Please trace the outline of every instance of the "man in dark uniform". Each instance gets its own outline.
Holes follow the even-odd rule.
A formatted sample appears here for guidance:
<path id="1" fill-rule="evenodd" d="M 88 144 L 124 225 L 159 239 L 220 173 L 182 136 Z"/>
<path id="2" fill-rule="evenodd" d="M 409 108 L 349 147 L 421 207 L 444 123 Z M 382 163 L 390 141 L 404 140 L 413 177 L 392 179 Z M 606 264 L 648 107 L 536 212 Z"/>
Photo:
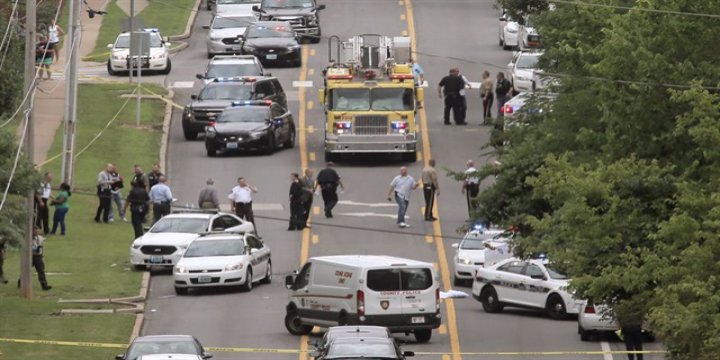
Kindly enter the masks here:
<path id="1" fill-rule="evenodd" d="M 143 171 L 141 167 L 141 166 L 136 164 L 135 166 L 134 164 L 134 175 L 131 181 L 131 186 L 134 186 L 135 183 L 139 183 L 142 184 L 143 188 L 145 188 L 146 192 L 149 191 L 148 180 Z"/>
<path id="2" fill-rule="evenodd" d="M 504 116 L 502 109 L 504 105 L 512 96 L 512 84 L 505 77 L 504 72 L 499 72 L 496 77 L 497 80 L 495 89 L 495 93 L 497 101 L 498 111 L 498 116 Z"/>
<path id="3" fill-rule="evenodd" d="M 304 228 L 310 228 L 307 223 L 312 207 L 315 185 L 315 181 L 313 178 L 313 169 L 306 169 L 305 174 L 300 180 L 302 186 L 304 191 L 301 198 L 303 210 L 302 219 L 302 224 Z"/>
<path id="4" fill-rule="evenodd" d="M 302 225 L 303 214 L 302 198 L 304 191 L 303 186 L 300 181 L 298 173 L 291 173 L 291 184 L 289 192 L 290 212 L 290 217 L 288 231 L 301 230 L 305 227 Z"/>
<path id="5" fill-rule="evenodd" d="M 130 207 L 131 213 L 131 221 L 134 231 L 135 238 L 138 238 L 144 234 L 142 224 L 146 217 L 149 208 L 150 198 L 148 193 L 145 189 L 144 181 L 132 181 L 132 188 L 127 197 L 124 207 L 124 212 L 127 212 L 127 208 Z"/>
<path id="6" fill-rule="evenodd" d="M 148 188 L 150 189 L 155 185 L 159 183 L 159 178 L 164 175 L 160 170 L 160 167 L 158 163 L 154 163 L 152 167 L 152 172 L 147 175 L 148 183 Z"/>
<path id="7" fill-rule="evenodd" d="M 464 110 L 463 97 L 460 92 L 465 88 L 466 84 L 464 80 L 456 69 L 451 69 L 449 75 L 443 78 L 438 85 L 438 95 L 442 100 L 444 97 L 444 115 L 443 117 L 445 125 L 450 125 L 450 111 L 452 108 L 454 121 L 458 125 L 465 125 Z"/>
<path id="8" fill-rule="evenodd" d="M 41 285 L 42 290 L 47 291 L 53 288 L 48 285 L 46 278 L 45 270 L 43 245 L 45 238 L 39 235 L 39 228 L 34 228 L 33 232 L 32 249 L 32 265 L 35 269 L 38 275 L 38 279 Z M 20 286 L 20 279 L 18 279 L 18 289 Z"/>
<path id="9" fill-rule="evenodd" d="M 320 171 L 317 177 L 317 181 L 316 188 L 320 186 L 324 203 L 325 216 L 328 218 L 333 218 L 332 210 L 337 203 L 338 203 L 337 188 L 339 186 L 344 189 L 341 179 L 337 172 L 333 169 L 334 163 L 329 161 L 326 168 Z"/>

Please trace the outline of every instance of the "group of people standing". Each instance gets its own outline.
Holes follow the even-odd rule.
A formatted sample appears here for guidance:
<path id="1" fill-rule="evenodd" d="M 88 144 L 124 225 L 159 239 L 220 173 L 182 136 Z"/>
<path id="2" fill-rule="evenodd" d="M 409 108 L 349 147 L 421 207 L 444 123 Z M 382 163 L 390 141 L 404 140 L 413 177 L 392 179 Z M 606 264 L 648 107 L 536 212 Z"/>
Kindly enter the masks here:
<path id="1" fill-rule="evenodd" d="M 467 125 L 466 119 L 467 107 L 466 90 L 472 88 L 470 82 L 464 75 L 460 74 L 459 68 L 452 68 L 447 76 L 443 77 L 438 84 L 438 96 L 444 100 L 444 105 L 443 120 L 445 125 L 450 125 L 450 114 L 452 110 L 455 125 Z M 497 109 L 497 115 L 502 116 L 503 114 L 501 110 L 504 105 L 513 95 L 513 88 L 511 83 L 505 77 L 504 72 L 499 72 L 496 76 L 496 82 L 494 85 L 489 71 L 484 71 L 482 75 L 482 81 L 479 89 L 483 107 L 482 120 L 482 125 L 492 125 L 492 109 L 494 100 L 496 101 Z"/>
<path id="2" fill-rule="evenodd" d="M 65 235 L 66 231 L 65 217 L 69 211 L 69 199 L 71 195 L 71 190 L 69 185 L 63 182 L 59 186 L 57 191 L 53 196 L 53 189 L 52 185 L 53 175 L 49 172 L 45 172 L 39 186 L 35 192 L 35 207 L 34 211 L 35 217 L 35 226 L 45 235 L 50 234 L 55 235 L 59 226 L 60 230 L 60 235 Z M 49 215 L 51 206 L 55 208 L 53 217 L 52 230 L 49 226 Z"/>
<path id="3" fill-rule="evenodd" d="M 62 28 L 53 20 L 53 23 L 49 26 L 47 26 L 46 31 L 39 32 L 38 38 L 36 44 L 36 65 L 38 68 L 38 78 L 42 80 L 43 78 L 43 72 L 47 72 L 47 79 L 50 80 L 52 76 L 50 65 L 57 62 L 58 57 L 57 46 L 60 41 L 60 37 L 65 34 Z"/>

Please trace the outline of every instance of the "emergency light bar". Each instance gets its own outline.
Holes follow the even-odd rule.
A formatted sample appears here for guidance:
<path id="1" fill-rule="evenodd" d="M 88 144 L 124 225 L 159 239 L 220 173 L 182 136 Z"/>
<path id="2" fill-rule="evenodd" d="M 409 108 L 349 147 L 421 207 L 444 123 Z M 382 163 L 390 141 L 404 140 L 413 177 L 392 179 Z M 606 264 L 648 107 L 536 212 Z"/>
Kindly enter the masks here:
<path id="1" fill-rule="evenodd" d="M 414 79 L 414 75 L 410 74 L 391 74 L 389 77 L 389 78 L 394 80 L 396 79 L 401 80 L 410 79 Z"/>
<path id="2" fill-rule="evenodd" d="M 268 106 L 272 104 L 272 101 L 268 100 L 246 100 L 244 101 L 233 101 L 231 104 L 232 107 L 248 106 L 255 105 L 263 105 Z"/>
<path id="3" fill-rule="evenodd" d="M 353 75 L 348 74 L 346 75 L 329 75 L 327 78 L 330 80 L 351 80 L 353 79 Z"/>
<path id="4" fill-rule="evenodd" d="M 220 78 L 216 78 L 212 81 L 217 82 L 231 82 L 236 81 L 249 82 L 253 82 L 257 80 L 253 77 L 218 77 Z"/>

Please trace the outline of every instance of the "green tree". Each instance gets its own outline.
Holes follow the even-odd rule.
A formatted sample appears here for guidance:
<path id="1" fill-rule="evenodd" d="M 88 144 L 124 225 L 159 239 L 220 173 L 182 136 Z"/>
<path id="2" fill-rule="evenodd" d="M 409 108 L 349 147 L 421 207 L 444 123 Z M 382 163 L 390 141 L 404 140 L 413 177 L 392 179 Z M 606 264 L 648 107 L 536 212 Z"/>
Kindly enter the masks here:
<path id="1" fill-rule="evenodd" d="M 40 176 L 31 163 L 25 156 L 21 155 L 16 168 L 14 175 L 12 173 L 18 144 L 16 143 L 14 135 L 8 131 L 0 131 L 0 154 L 6 154 L 9 156 L 0 156 L 0 199 L 2 199 L 2 193 L 5 189 L 12 176 L 7 198 L 0 213 L 0 239 L 7 242 L 12 246 L 16 246 L 22 240 L 25 233 L 25 226 L 28 214 L 28 210 L 25 205 L 25 200 L 29 191 L 35 189 L 40 180 Z"/>

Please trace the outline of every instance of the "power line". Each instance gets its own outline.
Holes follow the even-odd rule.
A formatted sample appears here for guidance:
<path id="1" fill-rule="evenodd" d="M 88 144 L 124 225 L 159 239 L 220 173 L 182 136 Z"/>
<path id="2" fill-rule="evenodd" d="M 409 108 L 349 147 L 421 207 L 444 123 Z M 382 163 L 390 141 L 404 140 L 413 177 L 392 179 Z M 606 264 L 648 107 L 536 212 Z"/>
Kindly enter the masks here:
<path id="1" fill-rule="evenodd" d="M 17 7 L 19 0 L 15 0 L 7 26 L 1 43 L 0 44 L 0 52 L 5 45 L 6 39 L 8 40 L 7 47 L 9 49 L 12 38 L 8 36 L 13 20 L 15 16 Z M 4 55 L 0 61 L 0 71 L 2 70 L 7 52 L 5 49 Z"/>
<path id="2" fill-rule="evenodd" d="M 633 11 L 649 12 L 672 15 L 692 16 L 714 18 L 720 18 L 720 14 L 698 13 L 659 9 L 655 9 L 638 7 L 593 3 L 579 1 L 565 0 L 546 0 L 546 2 L 551 3 L 565 4 L 570 5 L 583 6 L 605 8 L 626 10 Z"/>
<path id="3" fill-rule="evenodd" d="M 0 201 L 0 210 L 1 212 L 6 201 L 13 178 L 17 169 L 24 142 L 28 131 L 27 131 L 30 121 L 30 111 L 25 111 L 25 122 L 20 140 L 18 145 L 18 149 L 16 153 L 12 170 L 11 170 L 9 178 L 3 193 L 2 199 Z M 31 110 L 34 104 L 34 99 L 35 91 L 31 91 L 32 95 L 30 99 L 30 108 Z M 32 86 L 31 89 L 35 89 Z"/>

